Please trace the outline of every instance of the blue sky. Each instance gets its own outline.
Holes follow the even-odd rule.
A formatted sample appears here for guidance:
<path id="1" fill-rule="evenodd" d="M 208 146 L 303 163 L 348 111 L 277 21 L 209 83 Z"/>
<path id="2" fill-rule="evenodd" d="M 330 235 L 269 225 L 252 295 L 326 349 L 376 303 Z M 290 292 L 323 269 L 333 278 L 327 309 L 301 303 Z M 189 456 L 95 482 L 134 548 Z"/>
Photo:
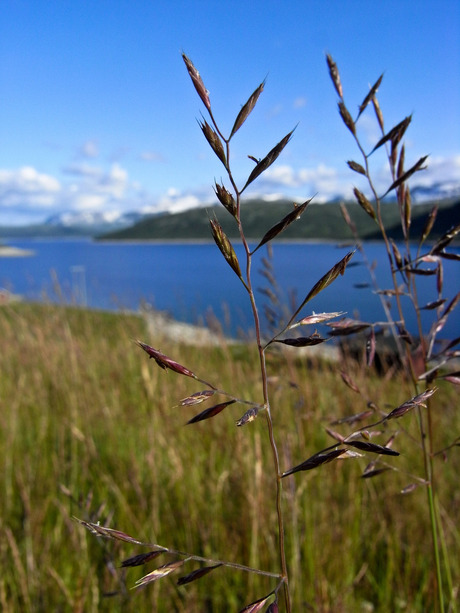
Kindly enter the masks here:
<path id="1" fill-rule="evenodd" d="M 413 120 L 406 137 L 407 166 L 430 153 L 430 169 L 416 175 L 414 183 L 460 185 L 460 3 L 456 0 L 374 0 L 358 1 L 296 0 L 195 1 L 162 0 L 1 0 L 0 39 L 0 225 L 39 221 L 58 212 L 70 210 L 90 211 L 177 210 L 213 200 L 212 182 L 223 177 L 223 169 L 205 141 L 196 121 L 204 110 L 183 65 L 180 52 L 185 51 L 199 70 L 210 93 L 215 116 L 224 130 L 229 131 L 240 108 L 260 82 L 267 77 L 265 89 L 253 113 L 234 139 L 232 161 L 237 181 L 242 185 L 254 165 L 246 156 L 262 157 L 297 124 L 293 139 L 273 167 L 252 187 L 253 193 L 306 199 L 315 194 L 318 202 L 339 195 L 347 197 L 360 178 L 346 167 L 346 159 L 360 160 L 351 137 L 337 113 L 337 97 L 327 71 L 324 53 L 330 53 L 339 66 L 347 105 L 354 113 L 370 87 L 382 72 L 386 73 L 378 95 L 388 129 L 413 112 Z M 363 144 L 370 149 L 379 137 L 370 111 L 362 119 Z M 374 173 L 383 190 L 386 180 L 383 157 L 375 156 Z"/>

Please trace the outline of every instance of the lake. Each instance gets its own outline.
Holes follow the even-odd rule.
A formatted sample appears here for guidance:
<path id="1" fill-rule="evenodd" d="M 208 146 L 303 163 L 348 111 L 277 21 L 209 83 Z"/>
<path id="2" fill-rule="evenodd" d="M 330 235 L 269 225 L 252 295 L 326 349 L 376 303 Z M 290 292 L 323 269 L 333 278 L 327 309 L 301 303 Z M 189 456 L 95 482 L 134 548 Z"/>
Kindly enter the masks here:
<path id="1" fill-rule="evenodd" d="M 223 325 L 226 333 L 235 336 L 240 328 L 245 331 L 251 330 L 251 311 L 244 288 L 213 243 L 154 243 L 101 242 L 80 239 L 29 239 L 5 241 L 5 244 L 35 251 L 32 257 L 0 258 L 0 285 L 30 301 L 63 302 L 110 310 L 124 309 L 137 311 L 142 303 L 148 303 L 156 309 L 169 312 L 176 319 L 190 323 L 202 323 L 212 312 Z M 298 305 L 317 281 L 351 249 L 322 243 L 273 243 L 272 270 L 284 302 L 294 297 L 294 303 Z M 384 315 L 379 296 L 368 287 L 363 287 L 370 279 L 360 254 L 356 252 L 345 273 L 304 307 L 303 316 L 314 312 L 345 311 L 348 316 L 370 321 L 383 321 Z M 381 289 L 390 287 L 387 256 L 382 243 L 365 244 L 367 259 L 376 264 L 375 272 Z M 445 295 L 449 300 L 460 288 L 458 263 L 445 260 Z M 436 276 L 419 277 L 419 302 L 424 304 L 436 299 Z M 260 271 L 268 251 L 262 247 L 253 259 L 254 288 L 268 288 L 268 281 Z M 460 316 L 458 307 L 440 337 L 459 336 Z M 415 333 L 415 318 L 407 297 L 403 302 L 407 308 L 409 329 Z M 423 324 L 426 332 L 435 316 L 432 311 L 423 311 Z M 256 292 L 261 306 L 268 301 L 265 293 Z M 242 269 L 244 264 L 242 248 L 235 247 Z"/>

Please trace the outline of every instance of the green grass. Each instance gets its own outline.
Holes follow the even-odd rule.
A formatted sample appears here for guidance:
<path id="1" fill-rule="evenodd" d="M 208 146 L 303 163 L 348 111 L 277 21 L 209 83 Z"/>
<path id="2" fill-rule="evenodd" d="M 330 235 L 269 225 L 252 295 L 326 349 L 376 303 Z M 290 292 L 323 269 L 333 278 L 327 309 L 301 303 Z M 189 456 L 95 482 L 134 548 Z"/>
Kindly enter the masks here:
<path id="1" fill-rule="evenodd" d="M 276 521 L 269 449 L 264 448 L 262 419 L 239 429 L 233 425 L 245 410 L 235 404 L 207 423 L 184 427 L 184 423 L 203 408 L 177 406 L 180 399 L 203 388 L 192 380 L 158 368 L 132 341 L 139 337 L 212 382 L 246 398 L 260 399 L 256 354 L 241 347 L 199 348 L 173 345 L 160 337 L 150 338 L 140 317 L 50 306 L 17 304 L 0 308 L 0 453 L 2 459 L 0 509 L 0 610 L 5 611 L 126 611 L 235 611 L 274 588 L 267 579 L 221 568 L 189 586 L 177 587 L 174 579 L 194 569 L 192 565 L 141 590 L 129 590 L 138 578 L 171 558 L 165 556 L 141 568 L 119 569 L 122 560 L 147 550 L 126 543 L 97 539 L 73 520 L 74 516 L 122 530 L 139 539 L 217 559 L 221 558 L 277 571 Z M 407 473 L 422 475 L 415 411 L 395 425 L 401 429 L 393 445 L 402 455 L 387 462 L 398 469 L 367 480 L 359 478 L 370 457 L 337 461 L 310 472 L 293 474 L 285 485 L 286 535 L 294 611 L 433 611 L 436 594 L 424 487 L 402 496 L 401 489 L 415 480 Z M 363 401 L 342 383 L 333 366 L 289 357 L 286 362 L 273 355 L 268 364 L 273 376 L 272 407 L 282 464 L 287 470 L 334 441 L 325 432 L 330 420 L 364 410 Z M 441 518 L 451 561 L 454 588 L 459 586 L 458 552 L 460 543 L 458 524 L 460 458 L 454 448 L 445 461 L 436 458 Z M 397 406 L 413 394 L 410 386 L 388 377 L 369 376 L 356 367 L 353 379 L 383 411 Z M 457 391 L 440 382 L 436 400 L 437 448 L 449 443 L 460 425 Z M 390 432 L 383 432 L 376 442 L 385 440 Z"/>

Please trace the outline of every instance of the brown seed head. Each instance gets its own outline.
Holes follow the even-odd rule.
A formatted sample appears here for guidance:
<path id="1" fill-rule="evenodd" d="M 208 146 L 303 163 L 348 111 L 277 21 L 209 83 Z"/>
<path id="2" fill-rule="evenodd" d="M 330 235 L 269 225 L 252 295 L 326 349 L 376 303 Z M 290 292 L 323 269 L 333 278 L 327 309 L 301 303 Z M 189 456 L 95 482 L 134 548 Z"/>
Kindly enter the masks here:
<path id="1" fill-rule="evenodd" d="M 227 167 L 227 162 L 225 153 L 224 148 L 220 139 L 218 135 L 214 129 L 204 120 L 199 124 L 201 129 L 204 135 L 214 152 L 223 164 L 226 169 Z"/>
<path id="2" fill-rule="evenodd" d="M 230 137 L 231 138 L 242 125 L 252 111 L 255 106 L 260 95 L 264 88 L 265 82 L 264 80 L 253 93 L 245 104 L 241 109 L 235 121 Z"/>
<path id="3" fill-rule="evenodd" d="M 384 131 L 384 118 L 378 101 L 375 95 L 372 99 L 372 103 L 377 119 L 380 128 L 383 133 Z"/>
<path id="4" fill-rule="evenodd" d="M 246 424 L 255 420 L 258 414 L 259 409 L 257 407 L 253 407 L 244 413 L 244 414 L 236 423 L 237 426 L 242 426 Z"/>
<path id="5" fill-rule="evenodd" d="M 189 74 L 196 90 L 208 111 L 211 112 L 211 105 L 208 91 L 204 85 L 203 81 L 200 74 L 191 61 L 183 52 L 182 56 L 187 68 Z"/>
<path id="6" fill-rule="evenodd" d="M 353 191 L 356 199 L 359 204 L 367 214 L 371 217 L 376 221 L 377 219 L 376 214 L 371 204 L 364 194 L 359 190 L 355 187 Z"/>
<path id="7" fill-rule="evenodd" d="M 138 340 L 137 343 L 161 368 L 166 369 L 170 369 L 179 374 L 191 377 L 197 379 L 196 375 L 191 371 L 163 354 L 158 350 Z"/>
<path id="8" fill-rule="evenodd" d="M 339 109 L 339 111 L 342 118 L 342 119 L 347 127 L 352 133 L 355 136 L 356 132 L 355 124 L 351 116 L 351 115 L 343 102 L 342 101 L 338 103 Z"/>
<path id="9" fill-rule="evenodd" d="M 347 166 L 348 164 L 349 168 L 358 173 L 364 175 L 366 175 L 366 171 L 362 165 L 354 161 L 350 160 L 348 161 L 347 162 Z"/>
<path id="10" fill-rule="evenodd" d="M 225 207 L 227 211 L 235 217 L 237 211 L 237 207 L 234 199 L 232 195 L 224 186 L 219 184 L 216 182 L 214 190 L 218 199 L 221 203 Z"/>
<path id="11" fill-rule="evenodd" d="M 332 58 L 328 53 L 326 57 L 329 70 L 329 72 L 335 88 L 340 98 L 343 98 L 343 92 L 338 69 L 336 64 Z"/>
<path id="12" fill-rule="evenodd" d="M 242 279 L 241 269 L 235 252 L 228 238 L 222 228 L 217 219 L 210 219 L 211 230 L 214 239 L 221 252 L 231 267 L 240 279 Z"/>

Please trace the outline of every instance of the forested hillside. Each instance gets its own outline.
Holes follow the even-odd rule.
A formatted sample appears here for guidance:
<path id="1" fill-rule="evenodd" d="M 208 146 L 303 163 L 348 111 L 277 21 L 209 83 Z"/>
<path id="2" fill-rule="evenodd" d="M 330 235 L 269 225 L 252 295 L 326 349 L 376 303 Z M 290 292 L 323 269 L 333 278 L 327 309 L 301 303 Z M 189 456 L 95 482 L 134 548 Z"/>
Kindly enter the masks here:
<path id="1" fill-rule="evenodd" d="M 128 228 L 98 237 L 105 239 L 132 240 L 197 240 L 210 239 L 209 219 L 216 216 L 228 236 L 232 238 L 237 236 L 237 227 L 231 215 L 219 204 L 205 208 L 198 208 L 179 213 L 148 217 Z M 299 222 L 291 224 L 279 237 L 285 240 L 301 239 L 334 240 L 342 240 L 353 239 L 352 234 L 343 217 L 340 203 L 315 204 L 313 200 Z M 242 204 L 242 217 L 246 230 L 246 235 L 254 238 L 263 236 L 267 230 L 280 221 L 293 207 L 292 201 L 282 200 L 271 202 L 259 200 L 248 200 Z M 440 236 L 452 226 L 460 221 L 460 200 L 450 200 L 439 203 L 439 211 L 431 236 L 432 240 Z M 361 208 L 356 202 L 345 203 L 349 214 L 355 224 L 360 237 L 367 239 L 377 239 L 375 223 Z M 400 239 L 401 235 L 398 225 L 399 214 L 395 202 L 383 205 L 382 215 L 390 236 Z M 414 204 L 412 231 L 414 238 L 419 235 L 435 203 Z"/>

